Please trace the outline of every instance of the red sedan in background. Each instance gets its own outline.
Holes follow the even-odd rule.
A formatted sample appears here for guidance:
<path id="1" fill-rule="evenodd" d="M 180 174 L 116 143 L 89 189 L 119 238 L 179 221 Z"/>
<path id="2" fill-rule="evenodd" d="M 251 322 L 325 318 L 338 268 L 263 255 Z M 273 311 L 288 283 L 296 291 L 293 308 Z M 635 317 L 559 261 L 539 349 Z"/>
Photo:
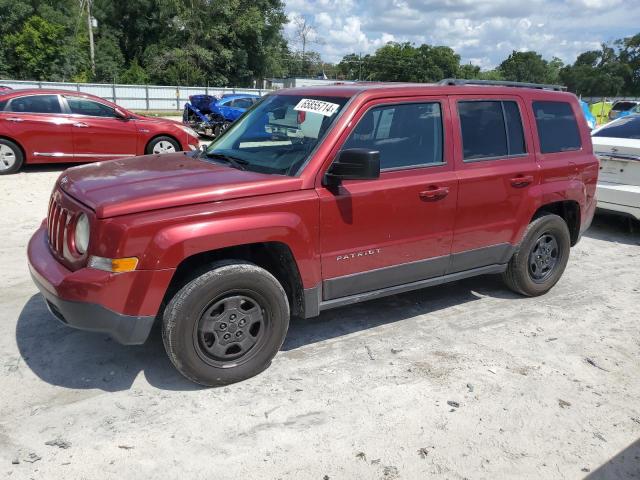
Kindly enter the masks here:
<path id="1" fill-rule="evenodd" d="M 23 164 L 46 163 L 88 162 L 128 157 L 147 154 L 158 154 L 197 149 L 199 145 L 198 136 L 192 129 L 174 121 L 137 115 L 113 103 L 89 94 L 62 90 L 26 89 L 0 92 L 0 175 L 17 172 Z"/>

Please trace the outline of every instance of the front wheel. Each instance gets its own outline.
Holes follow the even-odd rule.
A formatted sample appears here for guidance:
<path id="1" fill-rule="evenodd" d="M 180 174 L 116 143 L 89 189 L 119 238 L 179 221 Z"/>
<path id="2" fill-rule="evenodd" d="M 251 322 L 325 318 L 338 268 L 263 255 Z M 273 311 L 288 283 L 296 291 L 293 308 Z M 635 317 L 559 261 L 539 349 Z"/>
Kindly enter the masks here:
<path id="1" fill-rule="evenodd" d="M 217 263 L 212 269 L 189 282 L 175 295 L 166 307 L 163 318 L 163 341 L 167 352 L 173 364 L 184 376 L 197 383 L 208 386 L 219 386 L 237 382 L 255 376 L 267 367 L 282 345 L 289 326 L 289 305 L 285 291 L 275 277 L 265 270 L 251 263 L 240 261 Z"/>
<path id="2" fill-rule="evenodd" d="M 536 296 L 544 294 L 556 284 L 565 270 L 569 257 L 571 242 L 567 224 L 562 218 L 554 214 L 547 214 L 533 220 L 528 226 L 521 243 L 511 259 L 503 276 L 506 285 L 515 292 L 528 296 Z"/>
<path id="3" fill-rule="evenodd" d="M 157 154 L 174 153 L 182 150 L 178 142 L 172 138 L 167 136 L 163 136 L 152 139 L 149 143 L 146 148 L 146 154 Z"/>

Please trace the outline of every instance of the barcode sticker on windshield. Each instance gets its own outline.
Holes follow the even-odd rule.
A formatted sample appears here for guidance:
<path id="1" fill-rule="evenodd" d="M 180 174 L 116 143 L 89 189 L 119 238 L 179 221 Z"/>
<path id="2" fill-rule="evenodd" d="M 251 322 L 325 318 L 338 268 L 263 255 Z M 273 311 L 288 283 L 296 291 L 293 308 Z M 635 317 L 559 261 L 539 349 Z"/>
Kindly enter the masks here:
<path id="1" fill-rule="evenodd" d="M 295 111 L 302 111 L 321 114 L 321 115 L 329 117 L 331 116 L 339 109 L 340 105 L 328 102 L 318 100 L 310 99 L 302 99 L 294 108 Z"/>

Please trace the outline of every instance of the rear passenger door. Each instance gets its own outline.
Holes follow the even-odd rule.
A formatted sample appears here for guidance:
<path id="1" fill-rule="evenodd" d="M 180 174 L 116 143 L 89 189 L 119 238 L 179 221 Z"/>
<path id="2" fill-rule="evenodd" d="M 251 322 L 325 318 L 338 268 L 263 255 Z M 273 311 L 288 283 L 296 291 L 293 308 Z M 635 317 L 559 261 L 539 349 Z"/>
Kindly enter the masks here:
<path id="1" fill-rule="evenodd" d="M 70 117 L 64 113 L 59 95 L 54 94 L 38 94 L 12 98 L 5 107 L 4 111 L 0 112 L 0 121 L 8 135 L 22 145 L 25 150 L 27 162 L 69 162 L 73 160 L 73 147 Z"/>
<path id="2" fill-rule="evenodd" d="M 444 275 L 449 259 L 455 214 L 457 183 L 452 163 L 452 150 L 449 138 L 450 118 L 446 98 L 425 98 L 410 101 L 390 100 L 371 102 L 353 122 L 354 126 L 345 133 L 333 153 L 332 159 L 343 149 L 364 148 L 380 152 L 381 176 L 373 180 L 347 180 L 337 187 L 319 187 L 321 255 L 324 301 Z"/>
<path id="3" fill-rule="evenodd" d="M 459 181 L 459 191 L 451 260 L 448 273 L 463 271 L 490 265 L 507 263 L 512 252 L 512 245 L 517 242 L 522 226 L 528 224 L 531 204 L 527 199 L 530 189 L 539 183 L 539 173 L 534 152 L 531 127 L 523 100 L 516 96 L 484 96 L 451 96 L 451 105 L 456 125 L 456 146 L 455 163 Z"/>

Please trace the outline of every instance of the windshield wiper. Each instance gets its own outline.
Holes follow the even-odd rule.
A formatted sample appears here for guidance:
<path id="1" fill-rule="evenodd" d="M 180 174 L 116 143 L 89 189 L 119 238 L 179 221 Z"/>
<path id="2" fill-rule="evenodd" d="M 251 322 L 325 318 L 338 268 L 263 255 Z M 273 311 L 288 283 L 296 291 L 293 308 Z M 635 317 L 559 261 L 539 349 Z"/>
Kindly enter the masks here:
<path id="1" fill-rule="evenodd" d="M 235 168 L 241 170 L 246 170 L 246 166 L 250 163 L 243 159 L 224 154 L 211 152 L 206 152 L 205 150 L 204 155 L 208 158 L 219 159 L 226 162 Z"/>

